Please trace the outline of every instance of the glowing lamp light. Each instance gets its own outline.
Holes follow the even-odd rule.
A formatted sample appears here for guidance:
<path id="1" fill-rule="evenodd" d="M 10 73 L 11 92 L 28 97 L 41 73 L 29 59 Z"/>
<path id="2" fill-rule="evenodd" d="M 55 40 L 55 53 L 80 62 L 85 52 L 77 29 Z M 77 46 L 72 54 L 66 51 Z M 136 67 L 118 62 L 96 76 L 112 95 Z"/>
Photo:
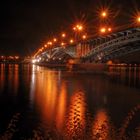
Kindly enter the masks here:
<path id="1" fill-rule="evenodd" d="M 47 48 L 47 44 L 45 44 L 44 47 Z"/>
<path id="2" fill-rule="evenodd" d="M 74 32 L 76 29 L 76 27 L 73 27 Z"/>
<path id="3" fill-rule="evenodd" d="M 104 10 L 101 14 L 101 17 L 105 18 L 107 15 L 107 14 Z"/>
<path id="4" fill-rule="evenodd" d="M 50 41 L 46 44 L 51 45 L 52 45 L 52 42 Z"/>
<path id="5" fill-rule="evenodd" d="M 35 61 L 40 62 L 41 61 L 41 57 L 40 57 Z"/>
<path id="6" fill-rule="evenodd" d="M 66 36 L 66 34 L 64 33 L 62 33 L 62 37 L 65 38 Z"/>
<path id="7" fill-rule="evenodd" d="M 66 44 L 63 42 L 62 41 L 61 46 L 64 46 Z"/>
<path id="8" fill-rule="evenodd" d="M 81 24 L 77 24 L 74 28 L 73 26 L 73 30 L 76 31 L 82 31 L 83 30 L 83 26 Z"/>
<path id="9" fill-rule="evenodd" d="M 72 38 L 70 41 L 71 45 L 74 41 Z"/>
<path id="10" fill-rule="evenodd" d="M 33 59 L 32 62 L 34 65 L 36 63 L 36 59 Z"/>
<path id="11" fill-rule="evenodd" d="M 137 22 L 140 23 L 140 15 L 137 19 Z"/>
<path id="12" fill-rule="evenodd" d="M 106 32 L 106 28 L 102 27 L 100 30 L 101 33 L 105 33 Z"/>
<path id="13" fill-rule="evenodd" d="M 112 28 L 108 28 L 108 31 L 111 32 L 112 30 Z"/>
<path id="14" fill-rule="evenodd" d="M 55 38 L 52 40 L 55 42 L 58 40 Z"/>
<path id="15" fill-rule="evenodd" d="M 82 39 L 86 39 L 86 35 L 84 35 L 83 34 Z"/>
<path id="16" fill-rule="evenodd" d="M 79 25 L 76 26 L 79 31 L 83 30 L 83 26 L 79 24 Z"/>

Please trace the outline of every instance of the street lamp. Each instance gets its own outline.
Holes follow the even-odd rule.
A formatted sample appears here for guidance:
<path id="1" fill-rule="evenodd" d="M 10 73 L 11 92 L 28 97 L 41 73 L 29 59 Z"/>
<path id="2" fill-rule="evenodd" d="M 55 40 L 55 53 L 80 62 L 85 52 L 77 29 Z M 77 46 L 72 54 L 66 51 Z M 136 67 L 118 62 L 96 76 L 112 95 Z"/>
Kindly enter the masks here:
<path id="1" fill-rule="evenodd" d="M 64 46 L 66 44 L 63 42 L 62 41 L 61 46 Z"/>
<path id="2" fill-rule="evenodd" d="M 107 12 L 106 11 L 102 11 L 101 13 L 101 17 L 104 18 L 108 17 L 107 16 Z"/>
<path id="3" fill-rule="evenodd" d="M 57 39 L 55 38 L 52 40 L 55 42 L 57 42 Z"/>
<path id="4" fill-rule="evenodd" d="M 72 28 L 74 29 L 72 30 L 77 31 L 82 31 L 83 29 L 83 25 L 82 24 L 78 24 Z"/>
<path id="5" fill-rule="evenodd" d="M 64 38 L 66 37 L 66 34 L 64 33 L 63 32 L 61 36 Z"/>
<path id="6" fill-rule="evenodd" d="M 52 45 L 52 42 L 50 41 L 46 44 L 51 45 Z"/>
<path id="7" fill-rule="evenodd" d="M 75 35 L 75 40 L 77 41 L 81 39 L 81 33 L 83 32 L 84 28 L 85 27 L 81 24 L 76 24 L 73 28 L 73 29 L 75 32 L 74 37 Z M 70 43 L 74 43 L 72 42 L 74 41 L 70 42 Z"/>
<path id="8" fill-rule="evenodd" d="M 88 37 L 85 35 L 83 35 L 82 38 L 84 40 Z"/>
<path id="9" fill-rule="evenodd" d="M 73 27 L 73 30 L 76 31 L 76 27 Z"/>
<path id="10" fill-rule="evenodd" d="M 104 27 L 100 28 L 100 32 L 103 33 L 107 32 L 106 31 L 106 29 L 107 28 Z"/>
<path id="11" fill-rule="evenodd" d="M 104 34 L 107 33 L 111 32 L 112 30 L 112 28 L 110 27 L 101 27 L 100 29 L 100 33 Z"/>
<path id="12" fill-rule="evenodd" d="M 44 47 L 47 48 L 47 44 L 45 44 Z"/>
<path id="13" fill-rule="evenodd" d="M 112 30 L 112 28 L 110 26 L 108 29 L 108 32 L 111 32 Z"/>
<path id="14" fill-rule="evenodd" d="M 84 30 L 83 29 L 83 26 L 81 25 L 77 25 L 77 29 L 80 31 Z"/>
<path id="15" fill-rule="evenodd" d="M 74 40 L 72 39 L 70 39 L 70 44 L 73 44 L 74 42 Z"/>

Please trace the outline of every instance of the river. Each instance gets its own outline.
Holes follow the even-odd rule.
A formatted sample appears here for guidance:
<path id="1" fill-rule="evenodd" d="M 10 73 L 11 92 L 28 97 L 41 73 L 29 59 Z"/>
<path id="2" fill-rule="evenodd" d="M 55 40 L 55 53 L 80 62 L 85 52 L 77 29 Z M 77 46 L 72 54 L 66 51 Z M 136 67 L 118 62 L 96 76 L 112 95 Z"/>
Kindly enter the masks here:
<path id="1" fill-rule="evenodd" d="M 115 67 L 110 67 L 108 74 L 98 74 L 75 71 L 71 71 L 63 69 L 51 69 L 34 65 L 1 64 L 0 65 L 0 139 L 27 140 L 25 139 L 62 140 L 108 140 L 131 139 L 140 140 L 140 71 L 140 67 L 136 66 L 125 67 L 121 66 Z"/>

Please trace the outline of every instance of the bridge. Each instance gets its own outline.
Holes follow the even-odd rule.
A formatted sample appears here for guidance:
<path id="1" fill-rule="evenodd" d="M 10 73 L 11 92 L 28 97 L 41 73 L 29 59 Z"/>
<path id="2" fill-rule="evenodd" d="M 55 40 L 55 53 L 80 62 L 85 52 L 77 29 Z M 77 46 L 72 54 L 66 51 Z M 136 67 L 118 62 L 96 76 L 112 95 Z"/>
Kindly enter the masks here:
<path id="1" fill-rule="evenodd" d="M 69 62 L 71 60 L 80 63 L 106 63 L 110 60 L 113 60 L 118 59 L 119 61 L 119 58 L 124 57 L 130 54 L 132 55 L 138 52 L 140 52 L 140 27 L 136 27 L 138 28 L 132 28 L 121 31 L 114 33 L 102 36 L 94 37 L 89 38 L 89 39 L 80 41 L 72 45 L 60 46 L 57 45 L 52 48 L 47 48 L 43 51 L 35 56 L 34 62 L 39 63 L 49 63 L 53 64 L 54 63 L 65 64 Z"/>

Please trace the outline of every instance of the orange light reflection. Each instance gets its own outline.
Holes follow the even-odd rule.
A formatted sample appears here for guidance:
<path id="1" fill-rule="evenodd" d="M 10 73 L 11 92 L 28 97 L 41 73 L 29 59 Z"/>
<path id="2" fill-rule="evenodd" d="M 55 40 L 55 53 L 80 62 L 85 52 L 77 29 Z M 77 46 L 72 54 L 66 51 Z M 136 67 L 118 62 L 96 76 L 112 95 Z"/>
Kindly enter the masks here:
<path id="1" fill-rule="evenodd" d="M 76 93 L 72 96 L 72 98 L 70 104 L 69 112 L 68 113 L 68 117 L 66 123 L 67 121 L 66 126 L 66 132 L 69 138 L 77 137 L 79 138 L 80 136 L 81 138 L 85 129 L 85 98 L 83 92 L 78 92 Z"/>
<path id="2" fill-rule="evenodd" d="M 32 86 L 34 86 L 35 90 L 34 96 L 34 100 L 37 104 L 41 113 L 42 121 L 43 123 L 44 121 L 47 125 L 48 126 L 52 127 L 54 124 L 54 120 L 56 120 L 56 126 L 60 132 L 62 128 L 63 128 L 66 109 L 66 101 L 67 103 L 66 97 L 67 99 L 66 87 L 65 83 L 62 83 L 60 88 L 58 85 L 58 81 L 59 79 L 54 72 L 48 70 L 34 68 L 36 72 L 36 74 L 34 76 Z M 43 74 L 41 71 L 43 70 Z"/>
<path id="3" fill-rule="evenodd" d="M 92 130 L 93 139 L 96 139 L 98 137 L 100 139 L 104 140 L 108 140 L 109 130 L 109 117 L 107 115 L 106 111 L 102 109 L 98 111 L 95 117 L 95 119 L 93 123 Z"/>
<path id="4" fill-rule="evenodd" d="M 3 90 L 5 83 L 5 64 L 0 64 L 0 90 Z"/>
<path id="5" fill-rule="evenodd" d="M 59 131 L 61 131 L 64 125 L 64 121 L 66 112 L 66 107 L 67 95 L 66 91 L 67 93 L 66 88 L 66 84 L 64 83 L 62 83 L 62 85 L 60 89 L 60 93 L 58 97 L 58 100 L 56 114 L 56 126 Z"/>
<path id="6" fill-rule="evenodd" d="M 15 71 L 14 75 L 13 79 L 14 77 L 14 82 L 13 85 L 14 83 L 13 89 L 14 87 L 14 92 L 17 93 L 19 84 L 19 65 L 15 64 L 14 67 L 14 73 Z"/>
<path id="7" fill-rule="evenodd" d="M 43 120 L 50 125 L 52 125 L 54 119 L 55 113 L 55 109 L 57 93 L 57 88 L 56 84 L 57 80 L 55 78 L 54 74 L 53 74 L 49 71 L 45 71 L 42 73 L 39 72 L 42 70 L 39 70 L 36 75 L 35 79 L 36 79 L 35 83 L 36 91 L 35 100 L 36 100 L 39 107 L 41 111 L 42 117 Z"/>

